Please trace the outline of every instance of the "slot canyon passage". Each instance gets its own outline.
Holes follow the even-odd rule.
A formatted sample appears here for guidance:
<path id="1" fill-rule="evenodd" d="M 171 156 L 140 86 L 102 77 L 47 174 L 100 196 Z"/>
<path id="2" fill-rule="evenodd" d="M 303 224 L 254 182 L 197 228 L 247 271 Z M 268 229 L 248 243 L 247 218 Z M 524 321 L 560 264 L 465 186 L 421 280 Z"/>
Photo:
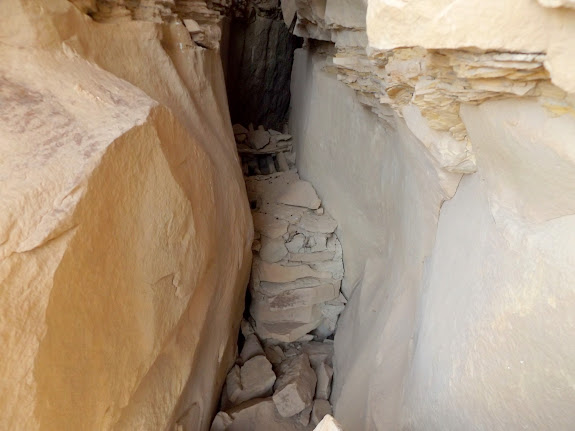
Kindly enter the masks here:
<path id="1" fill-rule="evenodd" d="M 572 430 L 575 426 L 575 25 L 574 0 L 5 0 L 0 7 L 0 430 L 124 430 L 217 431 L 300 430 Z"/>

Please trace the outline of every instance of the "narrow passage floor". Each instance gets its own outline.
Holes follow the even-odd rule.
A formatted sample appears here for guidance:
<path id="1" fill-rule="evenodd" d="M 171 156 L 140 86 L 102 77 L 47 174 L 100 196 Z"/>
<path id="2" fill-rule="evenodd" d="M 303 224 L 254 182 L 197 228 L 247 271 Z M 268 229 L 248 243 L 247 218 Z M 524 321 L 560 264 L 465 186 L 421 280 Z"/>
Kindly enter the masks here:
<path id="1" fill-rule="evenodd" d="M 339 314 L 343 311 L 346 301 L 340 291 L 341 283 L 344 273 L 341 245 L 335 233 L 337 222 L 326 213 L 313 186 L 308 182 L 300 179 L 295 166 L 296 159 L 291 136 L 285 130 L 281 132 L 234 125 L 234 132 L 240 156 L 253 217 L 255 232 L 253 265 L 248 292 L 248 309 L 242 327 L 236 364 L 228 374 L 222 394 L 220 410 L 214 420 L 211 431 L 312 430 L 332 409 L 329 401 L 333 374 L 333 338 Z"/>

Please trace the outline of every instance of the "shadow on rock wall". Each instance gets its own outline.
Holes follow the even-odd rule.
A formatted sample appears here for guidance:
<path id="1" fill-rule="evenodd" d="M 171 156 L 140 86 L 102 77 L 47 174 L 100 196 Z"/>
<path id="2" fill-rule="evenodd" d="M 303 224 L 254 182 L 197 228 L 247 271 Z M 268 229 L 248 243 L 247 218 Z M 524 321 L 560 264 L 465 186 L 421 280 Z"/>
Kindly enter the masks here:
<path id="1" fill-rule="evenodd" d="M 290 77 L 294 54 L 294 50 L 302 45 L 302 39 L 292 35 L 280 15 L 272 17 L 258 15 L 254 9 L 248 18 L 235 18 L 231 21 L 228 61 L 228 94 L 231 117 L 234 123 L 261 125 L 265 127 L 281 130 L 281 126 L 286 123 L 290 100 Z"/>

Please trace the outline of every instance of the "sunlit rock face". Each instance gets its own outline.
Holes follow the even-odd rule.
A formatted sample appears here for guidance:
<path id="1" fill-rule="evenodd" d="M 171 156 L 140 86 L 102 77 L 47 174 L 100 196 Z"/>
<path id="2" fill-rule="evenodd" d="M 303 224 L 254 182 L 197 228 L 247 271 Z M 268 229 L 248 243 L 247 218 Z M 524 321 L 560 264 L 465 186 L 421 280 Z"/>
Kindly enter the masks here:
<path id="1" fill-rule="evenodd" d="M 285 10 L 293 9 L 295 32 L 309 38 L 305 49 L 296 51 L 292 80 L 292 106 L 289 125 L 296 144 L 300 177 L 313 183 L 321 199 L 338 223 L 336 232 L 344 250 L 345 275 L 341 288 L 349 301 L 337 327 L 335 343 L 335 385 L 331 399 L 335 417 L 346 429 L 411 430 L 512 429 L 568 430 L 575 417 L 563 407 L 575 400 L 571 382 L 575 377 L 575 345 L 569 341 L 575 332 L 570 312 L 575 303 L 570 287 L 575 280 L 575 222 L 574 83 L 572 46 L 575 18 L 569 2 L 525 1 L 517 2 L 383 1 L 292 1 L 281 2 Z M 330 12 L 337 9 L 363 10 L 364 22 L 353 22 Z"/>
<path id="2" fill-rule="evenodd" d="M 116 16 L 110 3 L 55 1 L 5 1 L 0 8 L 0 186 L 0 338 L 4 347 L 0 364 L 0 428 L 16 430 L 50 430 L 173 429 L 178 424 L 190 430 L 209 427 L 223 380 L 232 361 L 251 257 L 251 218 L 228 115 L 218 50 L 201 48 L 179 19 L 168 20 L 165 9 L 143 18 L 121 9 Z M 194 19 L 192 11 L 180 18 Z"/>

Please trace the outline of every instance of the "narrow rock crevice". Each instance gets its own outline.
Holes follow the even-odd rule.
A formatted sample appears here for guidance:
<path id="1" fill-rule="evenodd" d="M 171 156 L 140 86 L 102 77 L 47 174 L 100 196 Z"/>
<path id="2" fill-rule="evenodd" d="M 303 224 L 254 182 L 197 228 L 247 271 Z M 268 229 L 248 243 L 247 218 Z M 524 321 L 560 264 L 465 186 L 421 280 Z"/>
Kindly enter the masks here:
<path id="1" fill-rule="evenodd" d="M 248 128 L 235 124 L 234 133 L 242 163 L 255 229 L 252 270 L 247 294 L 245 319 L 241 323 L 240 348 L 236 363 L 227 376 L 221 399 L 220 411 L 213 422 L 212 431 L 235 430 L 312 430 L 327 415 L 333 412 L 329 401 L 333 374 L 333 337 L 339 315 L 344 309 L 346 300 L 339 291 L 344 273 L 342 248 L 335 232 L 338 223 L 325 211 L 313 186 L 299 177 L 296 167 L 292 138 L 287 131 L 265 130 L 262 125 L 256 130 L 251 123 Z"/>

